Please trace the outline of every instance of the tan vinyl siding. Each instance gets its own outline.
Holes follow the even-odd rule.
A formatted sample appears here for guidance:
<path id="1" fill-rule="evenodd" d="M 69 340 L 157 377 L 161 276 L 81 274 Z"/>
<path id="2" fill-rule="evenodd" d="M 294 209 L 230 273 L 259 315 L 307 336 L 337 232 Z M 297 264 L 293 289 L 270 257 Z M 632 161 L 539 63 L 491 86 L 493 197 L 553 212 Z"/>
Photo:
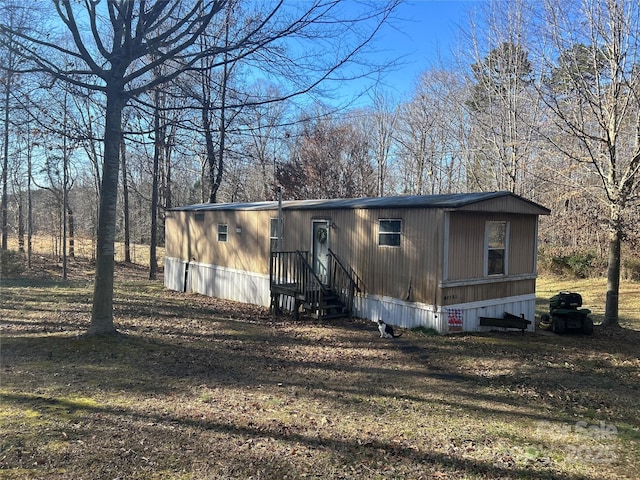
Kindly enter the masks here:
<path id="1" fill-rule="evenodd" d="M 460 207 L 457 211 L 479 212 L 509 214 L 508 213 L 538 215 L 549 213 L 538 205 L 524 201 L 516 197 L 508 196 L 505 196 L 483 201 Z"/>
<path id="2" fill-rule="evenodd" d="M 453 212 L 450 214 L 449 231 L 448 278 L 444 280 L 459 280 L 483 278 L 484 274 L 485 242 L 485 229 L 487 221 L 505 221 L 509 223 L 508 259 L 508 270 L 507 275 L 534 274 L 534 267 L 536 219 L 535 215 L 526 215 L 494 214 L 480 215 L 476 213 Z"/>
<path id="3" fill-rule="evenodd" d="M 165 219 L 165 256 L 173 258 L 178 258 L 184 260 L 188 260 L 188 254 L 185 252 L 188 250 L 187 239 L 185 232 L 186 217 L 193 215 L 189 212 L 172 211 L 174 212 L 168 212 Z"/>
<path id="4" fill-rule="evenodd" d="M 483 277 L 484 247 L 484 236 L 486 216 L 480 216 L 476 214 L 451 212 L 449 221 L 448 266 L 448 280 L 457 280 L 475 278 Z"/>
<path id="5" fill-rule="evenodd" d="M 363 280 L 366 294 L 376 295 L 432 305 L 448 305 L 528 294 L 535 291 L 534 268 L 537 217 L 541 208 L 509 197 L 502 197 L 449 211 L 439 208 L 414 207 L 314 209 L 285 208 L 283 212 L 283 251 L 312 251 L 312 220 L 324 220 L 330 223 L 328 246 Z M 166 222 L 166 256 L 261 274 L 269 274 L 270 219 L 278 216 L 278 210 L 221 209 L 169 212 Z M 485 231 L 487 221 L 507 221 L 509 226 L 507 277 L 489 278 L 491 283 L 484 283 Z M 380 219 L 400 219 L 402 223 L 400 247 L 378 246 L 378 223 Z M 218 242 L 218 224 L 228 224 L 228 242 Z M 447 251 L 445 279 L 443 257 Z M 445 232 L 449 244 L 444 248 Z"/>
<path id="6" fill-rule="evenodd" d="M 438 304 L 443 306 L 464 303 L 481 301 L 496 298 L 505 298 L 522 295 L 530 294 L 535 292 L 535 279 L 515 280 L 493 283 L 489 283 L 454 287 L 442 289 L 441 298 L 438 299 Z"/>
<path id="7" fill-rule="evenodd" d="M 536 237 L 536 233 L 537 217 L 533 215 L 526 215 L 524 216 L 511 216 L 510 220 L 510 238 L 511 236 L 509 255 L 509 275 L 531 274 L 535 273 Z"/>
<path id="8" fill-rule="evenodd" d="M 172 212 L 166 221 L 166 255 L 175 258 L 264 274 L 268 274 L 269 238 L 269 219 L 278 213 L 266 211 L 222 211 L 210 212 L 199 212 L 204 215 L 204 221 L 197 221 L 195 212 Z M 226 243 L 218 241 L 218 224 L 228 224 L 228 234 Z M 241 228 L 240 234 L 236 228 Z"/>
<path id="9" fill-rule="evenodd" d="M 310 251 L 312 247 L 311 226 L 313 220 L 329 220 L 333 226 L 329 233 L 329 247 L 343 260 L 351 266 L 364 283 L 368 294 L 383 295 L 408 300 L 428 303 L 435 300 L 438 276 L 441 271 L 442 237 L 441 220 L 442 212 L 435 209 L 332 209 L 327 210 L 290 210 L 285 212 L 285 233 L 283 245 L 284 250 L 293 250 L 298 249 Z M 378 219 L 402 219 L 401 246 L 397 247 L 378 247 Z"/>
<path id="10" fill-rule="evenodd" d="M 427 303 L 434 303 L 437 286 L 437 276 L 441 268 L 440 262 L 441 254 L 441 231 L 438 219 L 441 212 L 437 210 L 414 209 L 369 211 L 370 236 L 368 246 L 365 251 L 367 260 L 363 267 L 363 277 L 368 279 L 368 288 L 371 293 L 412 301 Z M 401 244 L 399 248 L 378 246 L 378 222 L 379 218 L 402 219 L 402 227 Z"/>

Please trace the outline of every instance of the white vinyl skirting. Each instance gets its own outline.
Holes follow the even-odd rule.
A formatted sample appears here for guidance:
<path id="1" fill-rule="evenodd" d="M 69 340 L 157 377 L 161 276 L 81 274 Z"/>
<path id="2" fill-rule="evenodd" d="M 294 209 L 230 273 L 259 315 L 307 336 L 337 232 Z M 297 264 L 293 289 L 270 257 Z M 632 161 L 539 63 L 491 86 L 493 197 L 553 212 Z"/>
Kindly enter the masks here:
<path id="1" fill-rule="evenodd" d="M 532 321 L 527 330 L 535 331 L 535 294 L 531 294 L 442 307 L 415 302 L 409 302 L 391 297 L 365 294 L 356 296 L 354 303 L 354 316 L 377 322 L 379 318 L 390 324 L 404 328 L 424 327 L 433 328 L 441 333 L 487 331 L 492 327 L 479 327 L 479 316 L 501 318 L 505 311 Z M 171 290 L 189 292 L 268 307 L 270 303 L 269 275 L 194 262 L 186 262 L 177 258 L 165 257 L 164 281 L 165 287 Z"/>

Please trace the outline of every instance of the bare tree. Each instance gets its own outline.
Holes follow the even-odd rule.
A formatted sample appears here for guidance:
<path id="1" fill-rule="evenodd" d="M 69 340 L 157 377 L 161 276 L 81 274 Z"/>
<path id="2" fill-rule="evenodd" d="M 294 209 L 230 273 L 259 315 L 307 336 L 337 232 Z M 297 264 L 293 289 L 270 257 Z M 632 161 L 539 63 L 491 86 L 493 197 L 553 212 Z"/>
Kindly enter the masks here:
<path id="1" fill-rule="evenodd" d="M 287 152 L 286 140 L 290 137 L 292 128 L 289 107 L 291 102 L 285 101 L 258 104 L 246 107 L 241 115 L 240 136 L 240 147 L 248 160 L 244 166 L 252 188 L 250 198 L 258 200 L 275 200 L 277 196 L 276 173 L 277 165 L 285 159 Z M 258 99 L 276 99 L 281 97 L 281 93 L 278 87 L 272 84 L 256 83 L 252 86 L 254 103 Z"/>
<path id="2" fill-rule="evenodd" d="M 70 252 L 73 248 L 72 242 L 74 229 L 73 212 L 69 202 L 69 192 L 73 188 L 74 176 L 70 170 L 70 159 L 75 148 L 67 137 L 61 136 L 61 142 L 45 154 L 45 159 L 38 175 L 47 181 L 34 184 L 41 189 L 49 191 L 56 207 L 53 211 L 59 221 L 58 237 L 63 265 L 63 279 L 67 280 L 67 260 Z"/>
<path id="3" fill-rule="evenodd" d="M 122 175 L 123 203 L 124 231 L 124 260 L 127 264 L 131 262 L 131 250 L 130 227 L 129 189 L 129 179 L 127 166 L 127 162 L 125 138 L 123 134 L 120 147 L 120 155 Z"/>
<path id="4" fill-rule="evenodd" d="M 405 193 L 416 194 L 424 194 L 447 193 L 456 190 L 458 184 L 463 183 L 461 154 L 462 140 L 458 135 L 465 130 L 456 130 L 459 123 L 459 88 L 455 80 L 456 76 L 444 70 L 425 71 L 418 80 L 412 97 L 400 107 L 397 130 L 395 136 L 403 185 L 402 189 Z"/>
<path id="5" fill-rule="evenodd" d="M 322 91 L 322 87 L 332 82 L 337 85 L 352 79 L 365 76 L 379 70 L 382 66 L 360 61 L 357 74 L 352 70 L 345 74 L 343 67 L 352 64 L 363 52 L 379 28 L 387 19 L 397 5 L 397 0 L 385 2 L 360 2 L 347 8 L 344 1 L 332 0 L 328 2 L 315 1 L 308 4 L 292 4 L 274 13 L 275 23 L 266 26 L 263 33 L 271 35 L 276 41 L 267 41 L 257 45 L 253 42 L 241 44 L 244 48 L 231 55 L 225 50 L 219 59 L 206 58 L 201 67 L 200 76 L 201 91 L 194 95 L 202 114 L 201 128 L 204 138 L 206 166 L 210 186 L 209 201 L 214 203 L 224 180 L 226 164 L 225 156 L 234 154 L 228 146 L 227 140 L 234 132 L 241 135 L 247 133 L 236 122 L 247 108 L 255 112 L 263 105 L 284 102 L 302 95 L 312 95 Z M 242 11 L 241 2 L 228 3 L 225 20 L 200 41 L 203 46 L 216 39 L 230 45 L 241 45 L 238 41 L 256 28 L 257 18 L 254 11 Z M 262 98 L 253 91 L 254 86 L 272 82 L 279 86 Z M 236 78 L 239 70 L 251 77 L 260 72 L 259 80 L 241 86 Z M 223 67 L 214 72 L 214 67 L 222 61 Z M 368 24 L 370 28 L 364 30 L 360 24 Z"/>
<path id="6" fill-rule="evenodd" d="M 12 172 L 11 185 L 12 183 L 12 197 L 17 209 L 17 223 L 18 251 L 21 253 L 27 253 L 27 260 L 29 260 L 28 244 L 25 250 L 25 243 L 29 244 L 25 240 L 25 206 L 28 215 L 28 210 L 29 184 L 27 175 L 25 172 L 25 162 L 27 173 L 29 169 L 30 155 L 33 148 L 28 130 L 28 118 L 21 125 L 25 130 L 24 134 L 19 133 L 15 135 L 16 149 L 16 154 L 11 156 L 11 165 L 9 168 Z M 25 189 L 25 181 L 27 184 Z"/>
<path id="7" fill-rule="evenodd" d="M 209 28 L 201 35 L 196 43 L 196 48 L 201 52 L 209 52 L 216 44 L 221 46 L 219 55 L 202 55 L 198 63 L 198 68 L 193 70 L 190 81 L 186 79 L 181 85 L 186 97 L 192 99 L 198 112 L 197 130 L 203 134 L 203 155 L 206 161 L 208 192 L 208 201 L 214 204 L 223 178 L 224 164 L 224 152 L 229 124 L 227 102 L 228 104 L 230 78 L 238 57 L 242 57 L 246 52 L 237 52 L 233 56 L 228 47 L 232 44 L 231 35 L 236 39 L 236 18 L 232 15 L 238 1 L 230 0 L 225 4 L 224 17 L 218 22 L 210 24 Z M 237 36 L 244 36 L 247 32 L 238 32 Z"/>
<path id="8" fill-rule="evenodd" d="M 12 110 L 17 108 L 15 99 L 20 96 L 17 88 L 20 75 L 19 70 L 23 61 L 20 52 L 20 34 L 26 33 L 30 24 L 32 12 L 20 2 L 13 0 L 1 0 L 0 5 L 0 25 L 6 25 L 7 32 L 0 41 L 0 84 L 2 84 L 2 120 L 3 124 L 2 135 L 2 162 L 1 169 L 2 195 L 0 203 L 1 235 L 1 250 L 8 250 L 8 205 L 9 199 L 8 195 L 9 163 L 10 147 L 12 140 L 11 132 L 12 128 L 11 117 Z"/>
<path id="9" fill-rule="evenodd" d="M 2 250 L 7 250 L 8 246 L 8 181 L 9 159 L 10 127 L 10 109 L 11 91 L 14 74 L 12 68 L 7 68 L 5 71 L 4 86 L 3 105 L 4 109 L 3 148 L 2 177 L 1 221 L 2 223 L 2 239 L 1 246 Z M 16 55 L 10 47 L 7 51 L 8 55 L 7 62 L 10 66 L 13 62 L 13 57 Z"/>
<path id="10" fill-rule="evenodd" d="M 159 217 L 164 215 L 164 210 L 170 206 L 170 188 L 171 158 L 175 142 L 175 134 L 181 111 L 176 103 L 175 90 L 166 85 L 163 89 L 157 86 L 152 93 L 153 112 L 151 116 L 153 120 L 153 158 L 151 199 L 150 204 L 151 222 L 150 241 L 149 278 L 154 281 L 157 276 L 157 253 L 159 228 L 158 223 Z M 162 76 L 163 72 L 159 68 L 153 75 Z"/>
<path id="11" fill-rule="evenodd" d="M 607 290 L 604 325 L 618 326 L 618 307 L 621 263 L 621 241 L 631 229 L 632 213 L 640 198 L 640 88 L 640 6 L 636 0 L 547 0 L 540 19 L 539 44 L 536 53 L 545 77 L 540 93 L 555 128 L 544 133 L 547 140 L 566 159 L 585 168 L 588 174 L 599 180 L 600 188 L 595 197 L 608 210 L 609 252 L 607 276 Z"/>
<path id="12" fill-rule="evenodd" d="M 278 165 L 277 176 L 278 183 L 284 187 L 285 197 L 289 199 L 332 198 L 349 198 L 365 196 L 374 196 L 376 192 L 375 172 L 370 153 L 369 137 L 349 121 L 341 121 L 329 116 L 323 116 L 315 112 L 306 121 L 302 123 L 288 161 Z"/>
<path id="13" fill-rule="evenodd" d="M 398 119 L 398 108 L 392 105 L 392 100 L 384 95 L 382 92 L 376 90 L 373 97 L 372 128 L 372 135 L 375 140 L 374 155 L 374 159 L 377 171 L 377 196 L 384 196 L 391 154 L 394 143 Z"/>
<path id="14" fill-rule="evenodd" d="M 476 181 L 475 189 L 496 189 L 522 193 L 526 182 L 526 167 L 532 156 L 532 144 L 538 104 L 529 93 L 535 79 L 533 66 L 529 57 L 528 44 L 529 17 L 522 1 L 518 0 L 513 2 L 489 2 L 482 11 L 477 24 L 472 24 L 471 41 L 472 61 L 470 78 L 471 94 L 467 101 L 469 116 L 469 127 L 473 133 L 471 138 L 474 162 L 468 173 Z"/>
<path id="15" fill-rule="evenodd" d="M 68 49 L 44 37 L 29 36 L 3 25 L 1 29 L 2 36 L 15 35 L 22 39 L 23 55 L 40 70 L 48 73 L 56 79 L 84 88 L 102 92 L 106 97 L 104 149 L 97 241 L 96 272 L 92 316 L 88 335 L 108 335 L 116 332 L 113 321 L 113 286 L 116 207 L 119 170 L 119 150 L 122 133 L 122 110 L 130 98 L 157 85 L 170 81 L 198 60 L 197 56 L 189 55 L 188 50 L 223 5 L 222 1 L 197 2 L 191 6 L 186 2 L 155 2 L 151 4 L 136 1 L 106 2 L 107 20 L 100 15 L 99 2 L 85 1 L 83 7 L 90 23 L 91 39 L 85 35 L 77 13 L 78 4 L 67 0 L 55 0 L 54 4 L 59 17 L 73 38 L 74 49 Z M 167 63 L 174 65 L 170 73 L 161 78 L 150 78 L 146 75 L 156 67 Z M 55 51 L 75 61 L 54 63 L 45 52 Z M 153 54 L 154 62 L 142 63 L 138 61 Z M 73 68 L 77 61 L 85 68 Z"/>
<path id="16" fill-rule="evenodd" d="M 203 51 L 192 47 L 214 18 L 224 22 L 226 0 L 172 0 L 149 2 L 143 0 L 91 1 L 53 0 L 59 19 L 73 39 L 73 47 L 67 48 L 43 35 L 27 35 L 4 25 L 0 26 L 0 36 L 4 39 L 11 35 L 17 35 L 24 58 L 36 65 L 37 69 L 48 73 L 55 79 L 100 92 L 105 96 L 104 158 L 102 172 L 97 239 L 96 270 L 90 335 L 107 335 L 116 333 L 113 321 L 114 248 L 119 169 L 119 150 L 122 133 L 122 110 L 131 98 L 175 79 L 186 71 L 198 68 L 200 59 L 210 56 L 220 59 L 216 68 L 253 55 L 259 66 L 277 66 L 279 72 L 287 71 L 295 93 L 311 90 L 336 75 L 340 68 L 351 63 L 370 41 L 393 10 L 397 2 L 366 5 L 350 18 L 348 10 L 337 0 L 327 2 L 316 0 L 306 5 L 287 6 L 281 1 L 265 6 L 251 18 L 250 29 L 231 43 L 219 42 Z M 311 48 L 326 47 L 330 41 L 335 48 L 331 55 L 305 52 L 289 58 L 280 42 L 290 38 L 307 41 Z M 56 51 L 71 61 L 54 62 L 51 51 Z M 166 73 L 160 77 L 150 75 L 159 66 L 166 66 Z M 269 62 L 269 56 L 278 56 L 279 63 Z M 354 28 L 368 21 L 367 29 Z M 84 28 L 83 21 L 88 22 L 88 29 Z"/>

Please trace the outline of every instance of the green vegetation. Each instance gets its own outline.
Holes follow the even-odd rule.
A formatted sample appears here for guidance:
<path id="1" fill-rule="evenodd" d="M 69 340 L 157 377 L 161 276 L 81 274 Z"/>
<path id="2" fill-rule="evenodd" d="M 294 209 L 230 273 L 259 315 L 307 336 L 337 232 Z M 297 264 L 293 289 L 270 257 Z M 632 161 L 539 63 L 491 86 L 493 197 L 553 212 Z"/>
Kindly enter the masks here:
<path id="1" fill-rule="evenodd" d="M 640 281 L 640 258 L 634 257 L 623 259 L 622 274 L 624 279 L 637 282 Z"/>
<path id="2" fill-rule="evenodd" d="M 536 286 L 537 297 L 536 306 L 536 312 L 537 316 L 543 313 L 547 313 L 549 308 L 549 299 L 560 291 L 569 291 L 581 293 L 583 299 L 583 307 L 590 309 L 592 312 L 591 316 L 596 324 L 601 323 L 604 317 L 604 309 L 606 294 L 606 278 L 596 277 L 581 279 L 550 276 L 546 275 L 538 278 Z M 629 329 L 640 330 L 640 282 L 622 281 L 620 288 L 619 320 L 621 326 Z"/>
<path id="3" fill-rule="evenodd" d="M 439 333 L 436 329 L 432 328 L 427 328 L 423 326 L 419 326 L 421 327 L 416 327 L 411 329 L 411 331 L 417 334 L 421 334 L 425 336 L 435 336 L 439 335 Z"/>
<path id="4" fill-rule="evenodd" d="M 593 336 L 507 333 L 445 335 L 409 330 L 396 340 L 380 340 L 374 324 L 357 320 L 320 323 L 310 320 L 272 319 L 264 309 L 200 296 L 166 291 L 159 282 L 129 279 L 138 272 L 129 266 L 117 272 L 115 316 L 119 338 L 82 338 L 90 320 L 91 281 L 81 276 L 66 284 L 53 278 L 4 280 L 0 298 L 2 334 L 0 366 L 0 477 L 12 479 L 37 478 L 80 479 L 332 478 L 551 479 L 632 479 L 640 468 L 640 413 L 636 406 L 640 388 L 640 283 L 623 283 L 620 312 L 626 329 L 607 331 L 597 328 Z M 545 309 L 550 295 L 558 290 L 580 290 L 588 307 L 601 314 L 602 282 L 591 279 L 569 282 L 543 277 L 540 281 L 540 310 Z"/>
<path id="5" fill-rule="evenodd" d="M 21 274 L 25 269 L 23 260 L 21 255 L 17 251 L 11 250 L 0 250 L 0 278 L 7 276 L 15 276 Z"/>
<path id="6" fill-rule="evenodd" d="M 565 279 L 580 279 L 606 277 L 607 265 L 607 259 L 590 250 L 583 250 L 571 251 L 565 248 L 557 248 L 545 247 L 540 249 L 538 256 L 538 270 L 548 277 L 561 277 Z M 626 281 L 640 281 L 640 258 L 629 252 L 623 256 L 621 268 L 621 278 Z"/>
<path id="7" fill-rule="evenodd" d="M 566 249 L 541 249 L 538 258 L 540 270 L 550 275 L 574 278 L 586 278 L 594 276 L 599 276 L 606 272 L 606 261 L 590 251 L 567 252 Z"/>

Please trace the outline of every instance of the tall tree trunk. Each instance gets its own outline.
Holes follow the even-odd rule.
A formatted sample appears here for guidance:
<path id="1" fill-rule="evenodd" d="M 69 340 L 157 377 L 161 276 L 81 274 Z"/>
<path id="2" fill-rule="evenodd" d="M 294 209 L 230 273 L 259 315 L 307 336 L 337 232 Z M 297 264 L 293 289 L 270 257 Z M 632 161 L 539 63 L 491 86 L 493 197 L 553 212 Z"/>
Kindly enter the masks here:
<path id="1" fill-rule="evenodd" d="M 172 177 L 172 173 L 170 157 L 168 154 L 166 160 L 165 177 L 165 190 L 164 194 L 165 200 L 165 208 L 168 209 L 172 208 L 172 191 L 171 187 Z"/>
<path id="2" fill-rule="evenodd" d="M 208 159 L 208 155 L 201 164 L 200 179 L 200 199 L 201 203 L 205 203 L 209 196 L 209 192 L 210 188 L 208 188 L 210 184 L 208 180 L 209 176 L 206 172 L 209 164 Z"/>
<path id="3" fill-rule="evenodd" d="M 22 193 L 18 197 L 18 248 L 20 253 L 25 253 L 25 234 L 24 221 L 23 202 Z"/>
<path id="4" fill-rule="evenodd" d="M 63 263 L 62 271 L 63 279 L 67 280 L 68 276 L 67 267 L 68 267 L 67 242 L 68 235 L 67 220 L 68 219 L 67 212 L 68 195 L 67 188 L 67 170 L 66 147 L 65 149 L 63 163 L 63 180 L 62 203 L 62 237 L 61 241 L 62 253 L 62 265 Z"/>
<path id="5" fill-rule="evenodd" d="M 2 220 L 2 231 L 1 250 L 8 250 L 8 165 L 9 143 L 9 123 L 11 71 L 7 69 L 6 73 L 4 103 L 4 121 L 3 144 L 2 186 L 1 214 Z M 11 55 L 11 51 L 9 48 L 9 55 Z M 12 63 L 9 60 L 9 65 Z"/>
<path id="6" fill-rule="evenodd" d="M 166 210 L 172 208 L 171 177 L 172 173 L 171 162 L 172 150 L 175 140 L 176 123 L 174 122 L 171 126 L 165 125 L 164 128 L 165 136 L 162 164 L 160 165 L 158 201 L 158 238 L 157 245 L 165 246 L 165 214 Z"/>
<path id="7" fill-rule="evenodd" d="M 217 203 L 217 194 L 221 185 L 224 169 L 224 162 L 225 144 L 226 136 L 225 113 L 226 79 L 226 63 L 223 71 L 225 71 L 223 81 L 221 96 L 220 116 L 219 125 L 219 148 L 217 154 L 217 167 L 214 178 L 212 178 L 212 186 L 210 198 L 210 203 Z"/>
<path id="8" fill-rule="evenodd" d="M 75 256 L 75 230 L 74 213 L 67 199 L 67 214 L 68 236 L 68 256 L 74 258 Z"/>
<path id="9" fill-rule="evenodd" d="M 614 204 L 611 208 L 611 224 L 609 234 L 609 253 L 607 273 L 607 286 L 604 321 L 602 325 L 606 327 L 615 327 L 619 326 L 619 293 L 620 281 L 621 259 L 621 242 L 622 232 L 620 207 Z"/>
<path id="10" fill-rule="evenodd" d="M 217 157 L 217 169 L 214 168 L 215 162 L 215 157 L 212 152 L 208 152 L 208 156 L 211 162 L 210 169 L 211 191 L 209 201 L 211 203 L 217 203 L 217 194 L 221 184 L 224 170 L 224 160 L 226 133 L 226 100 L 227 86 L 229 74 L 228 57 L 228 53 L 225 49 L 224 57 L 221 87 L 220 100 L 219 137 L 219 147 Z M 228 3 L 227 14 L 225 26 L 225 45 L 229 45 L 229 34 L 230 12 L 231 3 Z M 212 146 L 212 142 L 207 142 L 207 147 Z"/>
<path id="11" fill-rule="evenodd" d="M 129 203 L 128 180 L 128 175 L 126 165 L 126 145 L 125 147 L 124 136 L 121 140 L 120 149 L 122 174 L 123 188 L 123 204 L 124 226 L 124 261 L 127 263 L 131 263 L 130 232 L 130 220 Z"/>
<path id="12" fill-rule="evenodd" d="M 202 112 L 203 132 L 205 137 L 206 153 L 208 172 L 208 180 L 209 188 L 208 203 L 216 203 L 217 188 L 215 183 L 217 163 L 212 131 L 209 116 L 210 107 L 204 106 Z"/>
<path id="13" fill-rule="evenodd" d="M 160 104 L 161 98 L 160 89 L 156 88 L 154 94 L 154 152 L 153 163 L 152 184 L 151 207 L 151 235 L 150 244 L 149 277 L 150 280 L 155 280 L 157 276 L 157 230 L 158 208 L 158 183 L 160 158 L 163 153 L 164 134 L 160 111 Z"/>
<path id="14" fill-rule="evenodd" d="M 63 279 L 67 281 L 68 275 L 67 269 L 68 265 L 67 243 L 68 233 L 68 226 L 67 222 L 68 218 L 68 212 L 67 208 L 68 204 L 68 185 L 69 181 L 68 174 L 69 152 L 67 146 L 68 139 L 67 128 L 67 114 L 68 110 L 67 103 L 67 93 L 65 90 L 64 103 L 63 128 L 63 141 L 62 145 L 63 149 L 62 155 L 63 165 L 62 200 L 62 231 L 63 229 L 62 240 L 63 270 Z"/>
<path id="15" fill-rule="evenodd" d="M 27 264 L 30 269 L 32 265 L 32 247 L 33 225 L 33 215 L 32 192 L 31 188 L 32 180 L 32 169 L 31 146 L 29 143 L 27 155 Z"/>
<path id="16" fill-rule="evenodd" d="M 114 269 L 114 254 L 119 167 L 119 151 L 122 134 L 122 111 L 126 102 L 117 88 L 107 89 L 106 96 L 104 155 L 96 250 L 96 269 L 91 323 L 87 336 L 102 335 L 112 335 L 117 333 L 113 321 Z"/>

